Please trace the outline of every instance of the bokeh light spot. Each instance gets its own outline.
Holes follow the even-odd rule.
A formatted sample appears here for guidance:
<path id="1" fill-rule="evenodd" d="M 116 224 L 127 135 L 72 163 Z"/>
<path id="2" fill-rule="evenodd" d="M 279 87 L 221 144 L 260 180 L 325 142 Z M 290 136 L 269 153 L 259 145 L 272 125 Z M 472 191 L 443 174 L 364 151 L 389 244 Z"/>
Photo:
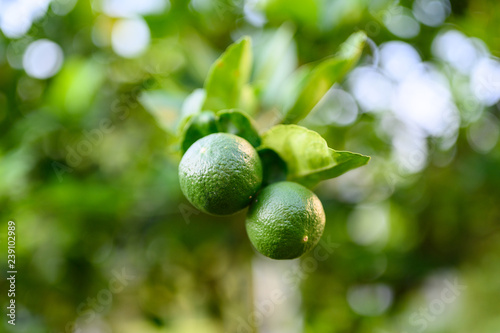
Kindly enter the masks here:
<path id="1" fill-rule="evenodd" d="M 399 172 L 402 174 L 410 174 L 420 172 L 426 165 L 428 152 L 425 134 L 421 129 L 413 127 L 404 126 L 402 127 L 398 127 L 393 133 L 392 143 L 393 145 L 393 157 L 399 168 Z"/>
<path id="2" fill-rule="evenodd" d="M 26 101 L 27 100 L 35 100 L 39 98 L 42 94 L 44 88 L 42 83 L 43 81 L 36 80 L 31 78 L 27 76 L 23 76 L 18 80 L 17 87 L 17 92 L 21 99 Z"/>
<path id="3" fill-rule="evenodd" d="M 462 33 L 455 30 L 449 30 L 437 36 L 432 43 L 432 52 L 439 58 L 449 63 L 460 72 L 465 74 L 469 73 L 471 69 L 476 62 L 480 52 L 476 47 L 473 42 Z"/>
<path id="4" fill-rule="evenodd" d="M 471 77 L 471 89 L 479 101 L 487 106 L 491 106 L 500 100 L 500 61 L 488 58 L 481 58 L 476 64 L 472 70 Z"/>
<path id="5" fill-rule="evenodd" d="M 458 126 L 456 117 L 457 111 L 452 99 L 451 93 L 447 84 L 447 81 L 440 72 L 431 66 L 423 64 L 406 76 L 399 86 L 393 102 L 393 109 L 397 117 L 405 123 L 411 126 L 417 126 L 430 135 L 439 136 L 448 131 L 450 127 L 454 128 Z"/>
<path id="6" fill-rule="evenodd" d="M 41 17 L 46 13 L 50 0 L 38 0 L 34 1 L 30 0 L 19 0 L 17 1 L 0 1 L 0 28 L 7 37 L 12 38 L 19 38 L 26 34 L 31 27 L 33 21 Z"/>
<path id="7" fill-rule="evenodd" d="M 376 245 L 383 246 L 387 240 L 389 232 L 389 218 L 387 210 L 384 206 L 378 205 L 359 205 L 356 209 L 350 216 L 348 220 L 347 227 L 348 234 L 354 242 L 360 245 Z"/>
<path id="8" fill-rule="evenodd" d="M 66 15 L 73 10 L 77 2 L 77 0 L 52 0 L 51 5 L 51 10 L 57 15 L 62 16 Z"/>
<path id="9" fill-rule="evenodd" d="M 113 27 L 111 43 L 114 51 L 119 55 L 126 58 L 133 58 L 143 53 L 149 45 L 150 41 L 150 31 L 146 22 L 141 18 L 135 18 L 133 19 L 124 19 L 117 22 Z"/>
<path id="10" fill-rule="evenodd" d="M 243 9 L 246 21 L 247 21 L 251 24 L 257 27 L 260 27 L 264 25 L 267 21 L 265 16 L 263 12 L 259 10 L 258 5 L 259 5 L 258 0 L 246 0 Z"/>
<path id="11" fill-rule="evenodd" d="M 23 58 L 23 66 L 27 74 L 32 77 L 40 79 L 45 79 L 53 76 L 60 70 L 63 60 L 63 53 L 61 48 L 58 44 L 46 39 L 40 39 L 30 44 L 25 51 Z"/>
<path id="12" fill-rule="evenodd" d="M 149 15 L 153 14 L 160 13 L 170 8 L 170 2 L 167 0 L 143 0 L 139 1 L 133 0 L 103 0 L 102 3 L 103 12 L 112 17 L 125 17 L 132 18 L 138 15 Z"/>
<path id="13" fill-rule="evenodd" d="M 468 129 L 467 136 L 469 143 L 473 149 L 480 153 L 484 154 L 489 152 L 497 145 L 500 134 L 499 122 L 497 118 L 491 114 L 487 114 L 476 122 L 470 125 Z"/>
<path id="14" fill-rule="evenodd" d="M 393 299 L 393 293 L 390 287 L 384 284 L 375 284 L 373 285 L 360 285 L 349 288 L 347 295 L 347 300 L 351 308 L 358 314 L 366 316 L 376 316 L 383 313 L 391 306 Z"/>
<path id="15" fill-rule="evenodd" d="M 420 31 L 420 26 L 418 22 L 413 18 L 410 11 L 405 8 L 401 8 L 401 10 L 395 11 L 384 18 L 384 23 L 389 31 L 393 34 L 399 37 L 404 38 L 412 38 L 418 35 Z"/>
<path id="16" fill-rule="evenodd" d="M 410 45 L 404 42 L 398 41 L 391 41 L 381 45 L 380 58 L 381 67 L 388 76 L 397 81 L 401 80 L 413 69 L 421 62 L 420 54 Z"/>
<path id="17" fill-rule="evenodd" d="M 413 4 L 413 13 L 416 19 L 422 23 L 429 26 L 436 27 L 442 24 L 450 13 L 452 9 L 448 0 L 416 0 Z"/>
<path id="18" fill-rule="evenodd" d="M 28 46 L 33 40 L 29 38 L 21 38 L 23 39 L 14 40 L 9 43 L 6 52 L 6 56 L 8 64 L 13 68 L 18 69 L 23 69 L 23 55 L 25 51 Z"/>
<path id="19" fill-rule="evenodd" d="M 351 91 L 364 111 L 378 111 L 387 110 L 390 106 L 390 102 L 392 94 L 393 86 L 389 79 L 377 70 L 371 67 L 359 67 L 353 71 L 348 80 Z"/>
<path id="20" fill-rule="evenodd" d="M 308 117 L 306 121 L 314 125 L 324 126 L 327 125 L 335 125 L 346 126 L 352 124 L 357 119 L 358 113 L 358 107 L 353 97 L 347 92 L 341 89 L 331 88 L 318 104 L 316 106 Z"/>

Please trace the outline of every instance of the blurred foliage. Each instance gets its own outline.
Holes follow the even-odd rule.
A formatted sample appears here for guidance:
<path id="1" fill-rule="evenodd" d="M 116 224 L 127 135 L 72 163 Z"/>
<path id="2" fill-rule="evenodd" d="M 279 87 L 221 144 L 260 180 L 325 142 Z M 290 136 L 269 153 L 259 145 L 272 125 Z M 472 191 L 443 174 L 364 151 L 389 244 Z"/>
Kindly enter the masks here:
<path id="1" fill-rule="evenodd" d="M 469 37 L 494 62 L 499 54 L 500 4 L 492 0 L 438 2 L 446 20 L 424 24 L 414 18 L 425 1 L 312 0 L 308 1 L 172 0 L 152 11 L 141 12 L 130 2 L 53 0 L 45 14 L 37 18 L 26 33 L 15 37 L 0 33 L 0 237 L 5 245 L 8 220 L 16 221 L 17 323 L 15 329 L 2 320 L 0 332 L 72 332 L 75 322 L 80 332 L 254 332 L 277 332 L 276 325 L 286 332 L 499 332 L 500 252 L 500 149 L 498 144 L 499 102 L 478 99 L 500 90 L 493 71 L 476 95 L 467 88 L 475 80 L 471 72 L 463 73 L 434 52 L 437 37 L 451 29 Z M 253 69 L 248 75 L 253 89 L 238 80 L 228 80 L 228 90 L 211 90 L 214 96 L 236 91 L 249 109 L 255 108 L 256 126 L 261 133 L 283 117 L 281 91 L 297 67 L 332 56 L 347 37 L 358 30 L 366 31 L 370 42 L 363 52 L 359 68 L 378 68 L 379 46 L 398 40 L 414 47 L 424 64 L 439 74 L 435 81 L 449 88 L 457 127 L 447 125 L 437 134 L 431 130 L 440 120 L 427 113 L 430 131 L 420 134 L 418 149 L 409 150 L 396 139 L 415 132 L 387 107 L 370 111 L 348 82 L 355 82 L 355 72 L 333 88 L 350 94 L 327 95 L 300 124 L 318 131 L 334 150 L 349 150 L 372 156 L 371 164 L 334 180 L 320 183 L 315 190 L 324 205 L 327 217 L 324 240 L 337 245 L 325 260 L 313 252 L 300 261 L 269 263 L 255 254 L 244 232 L 244 213 L 218 219 L 195 211 L 180 193 L 177 176 L 180 119 L 203 107 L 203 84 L 212 64 L 226 47 L 246 34 L 252 37 Z M 39 78 L 28 71 L 28 47 L 41 38 L 50 40 L 59 46 L 65 59 L 51 77 Z M 151 37 L 145 49 L 133 56 L 120 55 L 118 47 L 131 47 L 134 34 L 120 40 L 116 26 L 129 20 L 146 23 Z M 289 299 L 268 309 L 256 312 L 261 288 L 277 288 L 268 269 L 278 270 Z M 349 104 L 357 110 L 352 121 L 330 121 L 330 116 Z M 122 270 L 131 277 L 107 299 L 102 295 Z M 438 302 L 454 282 L 466 286 L 451 303 Z M 5 297 L 7 261 L 0 261 L 3 310 L 9 300 Z M 415 36 L 400 37 L 407 27 L 419 27 Z M 128 8 L 136 8 L 138 15 L 115 14 Z M 384 86 L 371 85 L 377 96 L 384 92 Z M 466 52 L 446 49 L 448 57 Z M 42 66 L 49 62 L 32 60 Z"/>

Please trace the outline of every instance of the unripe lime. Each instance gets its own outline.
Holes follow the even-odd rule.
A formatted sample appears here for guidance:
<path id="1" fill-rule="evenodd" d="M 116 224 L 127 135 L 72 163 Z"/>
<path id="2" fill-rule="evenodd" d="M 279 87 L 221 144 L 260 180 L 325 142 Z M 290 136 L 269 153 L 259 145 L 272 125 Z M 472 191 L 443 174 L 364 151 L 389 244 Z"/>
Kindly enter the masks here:
<path id="1" fill-rule="evenodd" d="M 313 248 L 319 241 L 323 232 L 325 223 L 325 215 L 323 207 L 318 197 L 311 191 L 302 185 L 291 182 L 280 182 L 269 185 L 262 190 L 250 205 L 246 221 L 246 230 L 251 242 L 258 251 L 264 255 L 273 259 L 291 259 L 299 257 Z"/>
<path id="2" fill-rule="evenodd" d="M 247 206 L 260 188 L 262 181 L 262 164 L 257 152 L 249 142 L 238 136 L 226 133 L 216 133 L 201 138 L 188 148 L 179 165 L 179 175 L 181 190 L 189 201 L 199 210 L 214 215 L 228 215 L 238 212 Z"/>

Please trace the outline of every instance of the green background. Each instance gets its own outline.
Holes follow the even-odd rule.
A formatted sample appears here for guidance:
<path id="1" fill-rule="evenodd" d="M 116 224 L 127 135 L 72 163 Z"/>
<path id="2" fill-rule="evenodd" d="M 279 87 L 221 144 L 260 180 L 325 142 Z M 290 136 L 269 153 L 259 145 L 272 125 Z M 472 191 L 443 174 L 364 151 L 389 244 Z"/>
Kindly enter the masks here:
<path id="1" fill-rule="evenodd" d="M 134 57 L 121 57 L 112 43 L 113 28 L 126 18 L 111 14 L 100 1 L 54 1 L 23 36 L 0 35 L 0 201 L 1 277 L 2 332 L 369 332 L 500 332 L 500 278 L 500 163 L 498 98 L 487 102 L 474 94 L 476 80 L 487 94 L 500 90 L 499 73 L 474 80 L 474 70 L 462 72 L 448 59 L 465 52 L 461 49 L 445 49 L 446 57 L 439 57 L 432 46 L 448 30 L 458 31 L 498 66 L 495 56 L 500 56 L 500 3 L 491 0 L 438 2 L 447 18 L 428 25 L 418 21 L 418 6 L 428 2 L 297 0 L 240 1 L 172 0 L 159 10 L 132 18 L 147 23 L 151 39 L 146 50 Z M 279 111 L 276 90 L 284 83 L 291 68 L 327 57 L 353 32 L 364 29 L 376 47 L 366 49 L 358 66 L 384 74 L 376 59 L 385 55 L 376 49 L 391 41 L 401 41 L 412 46 L 435 75 L 430 78 L 448 89 L 452 115 L 447 115 L 444 131 L 424 131 L 442 120 L 423 111 L 409 120 L 400 114 L 379 90 L 372 99 L 383 105 L 375 110 L 355 90 L 355 74 L 335 88 L 349 92 L 358 112 L 348 123 L 329 118 L 340 106 L 326 103 L 301 124 L 319 132 L 333 149 L 355 151 L 373 157 L 368 165 L 333 180 L 323 182 L 314 189 L 324 204 L 327 218 L 321 251 L 312 252 L 298 261 L 273 262 L 254 253 L 244 229 L 244 213 L 217 219 L 195 211 L 181 194 L 176 173 L 180 156 L 174 124 L 179 121 L 183 100 L 195 89 L 201 88 L 211 64 L 232 42 L 244 34 L 253 37 L 254 63 L 252 78 L 258 100 L 255 117 L 262 131 Z M 47 79 L 32 78 L 23 67 L 23 56 L 29 44 L 44 37 L 58 44 L 65 58 L 58 72 Z M 7 221 L 16 221 L 16 327 L 7 324 Z M 428 95 L 406 100 L 414 91 L 411 76 L 401 104 L 410 106 Z M 414 30 L 403 36 L 397 20 Z M 117 273 L 128 276 L 116 287 Z M 381 87 L 367 83 L 364 92 Z"/>

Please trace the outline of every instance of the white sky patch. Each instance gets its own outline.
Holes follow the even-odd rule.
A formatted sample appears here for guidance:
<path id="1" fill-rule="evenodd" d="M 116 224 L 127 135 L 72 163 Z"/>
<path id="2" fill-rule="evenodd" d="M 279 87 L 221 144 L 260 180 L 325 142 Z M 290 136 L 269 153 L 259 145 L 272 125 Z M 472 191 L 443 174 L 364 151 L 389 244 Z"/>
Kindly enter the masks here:
<path id="1" fill-rule="evenodd" d="M 393 89 L 394 89 L 393 85 L 389 79 L 378 70 L 371 67 L 357 67 L 351 74 L 348 81 L 351 91 L 364 111 L 371 111 L 375 112 L 389 109 Z"/>
<path id="2" fill-rule="evenodd" d="M 392 143 L 393 147 L 392 156 L 398 167 L 399 174 L 411 174 L 419 172 L 424 169 L 427 163 L 428 150 L 425 133 L 420 128 L 399 127 L 393 132 Z"/>
<path id="3" fill-rule="evenodd" d="M 0 28 L 8 38 L 19 38 L 26 34 L 31 27 L 33 21 L 41 17 L 46 13 L 50 0 L 18 0 L 16 1 L 0 0 Z"/>
<path id="4" fill-rule="evenodd" d="M 392 79 L 396 81 L 401 81 L 404 77 L 421 63 L 421 58 L 417 51 L 410 45 L 401 41 L 391 41 L 381 45 L 380 58 L 380 64 L 385 73 Z"/>
<path id="5" fill-rule="evenodd" d="M 400 83 L 392 103 L 392 107 L 395 114 L 402 122 L 410 126 L 416 126 L 422 129 L 429 135 L 440 136 L 447 132 L 450 126 L 456 127 L 457 117 L 456 118 L 457 111 L 455 106 L 445 77 L 434 68 L 426 64 L 422 64 L 406 76 L 404 80 Z"/>
<path id="6" fill-rule="evenodd" d="M 471 79 L 470 83 L 472 91 L 478 100 L 486 106 L 490 106 L 496 103 L 500 100 L 500 62 L 496 59 L 483 57 L 474 66 L 471 73 Z"/>
<path id="7" fill-rule="evenodd" d="M 481 47 L 476 39 L 468 38 L 462 33 L 456 30 L 449 30 L 438 35 L 434 40 L 432 44 L 432 51 L 435 56 L 447 62 L 456 69 L 464 74 L 468 74 L 472 69 L 478 60 L 479 57 L 487 54 L 485 47 Z"/>
<path id="8" fill-rule="evenodd" d="M 407 43 L 400 41 L 391 41 L 381 45 L 380 50 L 380 69 L 366 66 L 356 68 L 350 75 L 347 81 L 349 89 L 362 109 L 368 112 L 379 112 L 381 117 L 389 113 L 394 120 L 391 126 L 383 131 L 390 135 L 392 144 L 392 159 L 398 167 L 400 173 L 411 174 L 419 172 L 426 167 L 428 159 L 428 148 L 427 137 L 434 137 L 446 143 L 442 147 L 455 143 L 460 123 L 460 115 L 456 106 L 449 83 L 449 78 L 431 64 L 421 62 L 421 57 L 414 47 Z M 495 83 L 500 76 L 494 69 L 497 62 L 490 59 L 490 63 L 482 65 L 489 68 L 489 76 L 485 78 L 487 70 L 478 71 L 477 82 L 487 82 L 487 86 L 493 88 L 483 91 L 483 100 L 487 98 L 492 102 L 494 93 L 500 94 L 500 89 L 495 89 Z M 465 81 L 466 87 L 469 81 Z"/>
<path id="9" fill-rule="evenodd" d="M 263 26 L 267 21 L 266 17 L 262 11 L 258 9 L 259 4 L 259 0 L 245 0 L 245 3 L 243 7 L 243 11 L 245 16 L 245 20 L 252 24 L 253 25 L 259 27 Z"/>
<path id="10" fill-rule="evenodd" d="M 139 1 L 133 0 L 102 0 L 101 6 L 104 13 L 112 17 L 121 17 L 132 18 L 138 15 L 149 15 L 153 14 L 160 13 L 170 8 L 170 0 L 143 0 Z"/>

